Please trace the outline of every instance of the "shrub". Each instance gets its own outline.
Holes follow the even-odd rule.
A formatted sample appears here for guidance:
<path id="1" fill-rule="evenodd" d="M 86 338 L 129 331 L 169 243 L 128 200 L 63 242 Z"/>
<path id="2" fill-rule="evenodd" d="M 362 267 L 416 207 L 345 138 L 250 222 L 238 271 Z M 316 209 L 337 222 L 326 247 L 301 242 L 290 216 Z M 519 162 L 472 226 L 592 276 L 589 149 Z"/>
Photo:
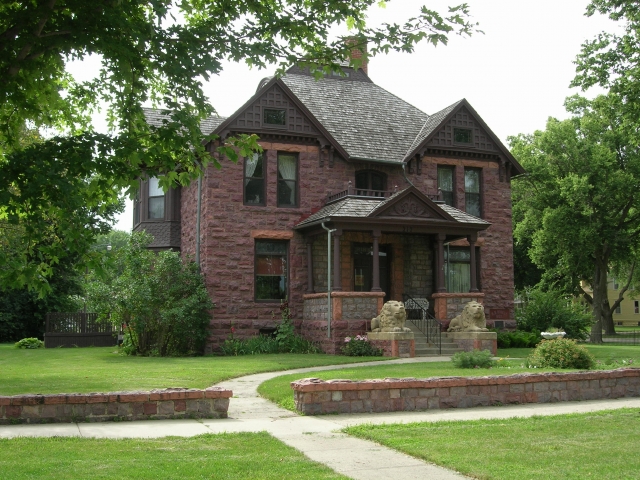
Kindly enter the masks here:
<path id="1" fill-rule="evenodd" d="M 15 348 L 26 349 L 35 349 L 44 347 L 44 342 L 36 338 L 31 337 L 29 338 L 24 338 L 15 343 Z"/>
<path id="2" fill-rule="evenodd" d="M 281 321 L 277 327 L 274 336 L 260 335 L 248 338 L 240 339 L 235 337 L 235 328 L 231 326 L 231 332 L 229 336 L 221 346 L 221 354 L 229 356 L 276 353 L 320 353 L 320 349 L 308 340 L 295 333 L 290 311 L 286 301 L 280 304 Z"/>
<path id="3" fill-rule="evenodd" d="M 496 365 L 496 361 L 492 359 L 492 353 L 488 350 L 476 350 L 468 352 L 458 352 L 454 354 L 451 360 L 455 367 L 460 368 L 490 368 Z"/>
<path id="4" fill-rule="evenodd" d="M 374 346 L 368 339 L 366 335 L 358 335 L 354 337 L 345 337 L 345 344 L 341 350 L 343 355 L 350 356 L 383 356 L 383 350 Z"/>
<path id="5" fill-rule="evenodd" d="M 528 301 L 523 309 L 516 311 L 517 330 L 528 332 L 538 332 L 545 331 L 551 327 L 564 330 L 569 338 L 585 340 L 588 336 L 593 320 L 592 315 L 587 312 L 583 304 L 564 298 L 560 292 L 554 291 L 543 291 L 536 288 L 527 292 Z"/>
<path id="6" fill-rule="evenodd" d="M 534 348 L 541 340 L 539 332 L 530 332 L 518 331 L 516 332 L 499 332 L 497 336 L 497 344 L 498 348 Z"/>
<path id="7" fill-rule="evenodd" d="M 529 366 L 539 368 L 583 369 L 592 369 L 597 365 L 594 356 L 583 346 L 577 344 L 575 340 L 560 338 L 552 340 L 544 340 L 539 344 L 531 355 L 527 359 Z"/>
<path id="8" fill-rule="evenodd" d="M 203 279 L 195 263 L 182 261 L 179 253 L 170 251 L 156 252 L 146 249 L 151 237 L 146 234 L 137 233 L 131 236 L 129 245 L 116 251 L 103 276 L 94 278 L 87 286 L 89 300 L 102 318 L 110 318 L 114 325 L 124 324 L 127 336 L 123 353 L 148 356 L 170 356 L 202 354 L 207 336 L 212 306 Z"/>

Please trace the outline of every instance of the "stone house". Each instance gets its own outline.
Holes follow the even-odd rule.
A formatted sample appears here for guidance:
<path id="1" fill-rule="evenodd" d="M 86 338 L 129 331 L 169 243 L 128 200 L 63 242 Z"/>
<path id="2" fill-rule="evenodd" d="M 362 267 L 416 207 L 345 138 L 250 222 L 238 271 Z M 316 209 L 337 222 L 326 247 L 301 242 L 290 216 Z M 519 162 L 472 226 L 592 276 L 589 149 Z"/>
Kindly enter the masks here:
<path id="1" fill-rule="evenodd" d="M 283 77 L 264 78 L 254 95 L 229 118 L 209 118 L 202 128 L 223 138 L 240 133 L 257 133 L 264 151 L 236 163 L 222 161 L 222 170 L 210 168 L 202 180 L 200 222 L 200 262 L 211 297 L 217 305 L 211 323 L 210 350 L 215 351 L 234 327 L 237 336 L 271 332 L 279 320 L 279 303 L 287 298 L 300 334 L 319 342 L 327 353 L 337 352 L 345 336 L 364 333 L 386 299 L 428 298 L 436 319 L 449 321 L 470 298 L 484 303 L 488 322 L 513 320 L 513 277 L 510 178 L 524 170 L 464 98 L 429 116 L 371 81 L 365 64 L 361 70 L 344 66 L 342 75 L 328 75 L 317 81 L 307 70 L 291 67 Z M 141 182 L 140 198 L 135 203 L 134 230 L 144 229 L 156 237 L 152 247 L 178 249 L 186 256 L 195 257 L 198 184 L 164 193 L 153 179 Z M 331 325 L 327 321 L 328 268 L 331 272 Z M 162 112 L 147 110 L 148 122 L 162 123 Z"/>

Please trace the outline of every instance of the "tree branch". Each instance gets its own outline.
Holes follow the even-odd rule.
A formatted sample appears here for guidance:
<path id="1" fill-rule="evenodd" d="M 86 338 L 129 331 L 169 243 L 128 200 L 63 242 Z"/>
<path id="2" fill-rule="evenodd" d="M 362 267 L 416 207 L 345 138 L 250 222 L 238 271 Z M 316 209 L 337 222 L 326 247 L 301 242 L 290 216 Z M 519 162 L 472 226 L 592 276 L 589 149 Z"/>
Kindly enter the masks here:
<path id="1" fill-rule="evenodd" d="M 627 281 L 625 285 L 620 291 L 617 299 L 610 308 L 610 312 L 612 315 L 615 310 L 620 304 L 624 298 L 624 294 L 628 289 L 632 281 L 634 271 L 636 263 L 635 259 L 631 266 Z"/>

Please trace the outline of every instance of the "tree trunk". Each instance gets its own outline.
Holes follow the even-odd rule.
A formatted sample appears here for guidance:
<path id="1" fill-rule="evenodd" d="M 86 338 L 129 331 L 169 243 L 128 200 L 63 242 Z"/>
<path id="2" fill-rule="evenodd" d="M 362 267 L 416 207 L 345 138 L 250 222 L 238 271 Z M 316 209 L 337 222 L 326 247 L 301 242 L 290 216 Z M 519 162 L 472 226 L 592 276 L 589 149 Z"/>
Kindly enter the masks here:
<path id="1" fill-rule="evenodd" d="M 592 305 L 593 309 L 594 323 L 591 330 L 591 343 L 602 343 L 602 333 L 603 323 L 605 312 L 610 312 L 607 291 L 607 276 L 606 267 L 603 271 L 601 262 L 596 261 L 595 264 L 594 278 L 592 283 L 593 297 L 593 301 Z"/>

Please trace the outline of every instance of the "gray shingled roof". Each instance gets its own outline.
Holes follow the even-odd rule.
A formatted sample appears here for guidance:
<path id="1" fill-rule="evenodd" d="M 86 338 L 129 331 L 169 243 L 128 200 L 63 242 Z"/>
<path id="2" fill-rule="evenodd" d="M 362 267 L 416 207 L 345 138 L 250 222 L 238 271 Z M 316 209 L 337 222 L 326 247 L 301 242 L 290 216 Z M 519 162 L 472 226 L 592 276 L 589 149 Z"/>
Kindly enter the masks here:
<path id="1" fill-rule="evenodd" d="M 418 135 L 417 135 L 406 153 L 407 156 L 411 154 L 415 148 L 416 148 L 439 126 L 442 122 L 463 100 L 462 99 L 432 115 L 427 119 Z"/>
<path id="2" fill-rule="evenodd" d="M 171 120 L 167 118 L 169 110 L 156 109 L 150 108 L 143 108 L 143 110 L 147 123 L 152 126 L 159 127 L 163 126 L 164 122 Z M 215 128 L 222 123 L 225 119 L 224 117 L 212 116 L 201 121 L 201 125 L 200 125 L 202 132 L 206 135 L 212 133 Z"/>
<path id="3" fill-rule="evenodd" d="M 383 200 L 371 198 L 355 197 L 346 197 L 337 201 L 327 205 L 297 224 L 296 227 L 299 227 L 312 224 L 329 217 L 364 218 L 373 216 L 374 212 L 382 208 L 405 190 L 402 190 Z M 436 205 L 460 223 L 468 224 L 489 225 L 489 222 L 468 214 L 443 203 L 436 203 Z"/>
<path id="4" fill-rule="evenodd" d="M 376 161 L 402 162 L 411 145 L 430 116 L 373 83 L 340 79 L 325 78 L 318 80 L 311 76 L 287 73 L 281 80 L 300 100 L 353 159 L 363 159 Z"/>
<path id="5" fill-rule="evenodd" d="M 484 220 L 466 213 L 456 208 L 443 203 L 436 203 L 439 207 L 458 221 L 462 223 L 465 223 L 490 225 L 490 223 Z"/>
<path id="6" fill-rule="evenodd" d="M 377 199 L 357 197 L 345 197 L 345 198 L 327 205 L 297 224 L 299 226 L 313 223 L 327 217 L 357 217 L 362 218 L 366 217 L 378 207 L 381 203 L 385 203 Z"/>

